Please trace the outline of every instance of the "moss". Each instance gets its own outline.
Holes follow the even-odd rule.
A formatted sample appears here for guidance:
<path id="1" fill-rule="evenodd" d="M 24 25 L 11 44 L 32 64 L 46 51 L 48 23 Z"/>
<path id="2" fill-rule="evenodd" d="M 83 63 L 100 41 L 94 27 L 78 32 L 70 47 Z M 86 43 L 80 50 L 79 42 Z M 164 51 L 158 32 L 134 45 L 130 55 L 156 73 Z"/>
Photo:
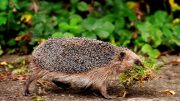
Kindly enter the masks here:
<path id="1" fill-rule="evenodd" d="M 133 66 L 133 68 L 132 69 L 120 74 L 119 79 L 122 85 L 126 88 L 128 88 L 136 84 L 144 85 L 142 84 L 146 81 L 147 81 L 151 80 L 157 76 L 155 75 L 157 70 L 160 69 L 160 65 L 158 64 L 157 60 L 149 58 L 145 60 L 143 60 L 144 67 L 138 66 Z"/>

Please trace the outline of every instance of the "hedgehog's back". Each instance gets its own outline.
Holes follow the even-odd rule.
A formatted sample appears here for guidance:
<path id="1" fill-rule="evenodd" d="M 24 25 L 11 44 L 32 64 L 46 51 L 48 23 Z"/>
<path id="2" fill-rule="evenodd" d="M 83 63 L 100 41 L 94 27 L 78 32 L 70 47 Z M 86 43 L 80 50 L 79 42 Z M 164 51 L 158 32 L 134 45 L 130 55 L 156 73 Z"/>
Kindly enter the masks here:
<path id="1" fill-rule="evenodd" d="M 92 69 L 94 67 L 100 67 L 100 66 L 105 64 L 109 64 L 113 58 L 115 53 L 115 49 L 114 46 L 113 46 L 108 43 L 92 39 L 80 38 L 51 38 L 49 39 L 37 47 L 33 52 L 33 62 L 38 66 L 42 68 L 47 69 L 51 71 L 58 71 L 68 73 L 78 73 L 88 71 Z"/>

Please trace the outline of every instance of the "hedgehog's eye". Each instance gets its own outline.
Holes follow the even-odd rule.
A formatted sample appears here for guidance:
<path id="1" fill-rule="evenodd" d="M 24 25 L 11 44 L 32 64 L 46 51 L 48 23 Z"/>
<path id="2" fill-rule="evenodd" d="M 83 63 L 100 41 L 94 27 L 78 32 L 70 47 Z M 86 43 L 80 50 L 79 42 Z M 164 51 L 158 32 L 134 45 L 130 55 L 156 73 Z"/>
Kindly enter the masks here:
<path id="1" fill-rule="evenodd" d="M 125 58 L 126 54 L 125 52 L 121 52 L 120 55 L 119 60 L 120 58 L 120 62 L 121 61 Z"/>
<path id="2" fill-rule="evenodd" d="M 136 59 L 134 62 L 135 65 L 139 66 L 143 66 L 143 65 L 140 60 Z"/>

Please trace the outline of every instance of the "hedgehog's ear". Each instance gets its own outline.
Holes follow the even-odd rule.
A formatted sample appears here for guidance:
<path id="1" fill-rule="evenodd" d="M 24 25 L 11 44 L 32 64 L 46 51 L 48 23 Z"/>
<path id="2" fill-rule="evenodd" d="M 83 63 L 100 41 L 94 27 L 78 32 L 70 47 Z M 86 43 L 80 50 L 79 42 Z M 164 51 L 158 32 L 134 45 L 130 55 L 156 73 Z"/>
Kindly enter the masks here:
<path id="1" fill-rule="evenodd" d="M 125 58 L 126 54 L 125 52 L 120 52 L 120 56 L 119 57 L 120 61 L 121 61 Z"/>

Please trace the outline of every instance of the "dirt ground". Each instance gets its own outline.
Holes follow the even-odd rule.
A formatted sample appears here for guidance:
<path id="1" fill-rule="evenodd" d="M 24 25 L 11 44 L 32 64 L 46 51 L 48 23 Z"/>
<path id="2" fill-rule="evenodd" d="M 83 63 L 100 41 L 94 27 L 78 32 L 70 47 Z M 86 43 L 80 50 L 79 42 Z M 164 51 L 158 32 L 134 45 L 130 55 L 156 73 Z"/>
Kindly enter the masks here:
<path id="1" fill-rule="evenodd" d="M 128 94 L 125 98 L 119 97 L 118 97 L 114 99 L 105 99 L 98 95 L 92 92 L 82 93 L 76 91 L 72 89 L 68 90 L 63 90 L 56 87 L 52 90 L 46 94 L 42 96 L 41 97 L 43 101 L 121 101 L 171 101 L 180 101 L 180 63 L 176 63 L 170 62 L 179 58 L 178 56 L 164 56 L 160 58 L 165 59 L 168 64 L 164 65 L 158 73 L 158 77 L 155 79 L 151 81 L 145 83 L 144 87 L 140 87 L 137 85 L 134 86 L 128 90 Z M 0 80 L 0 101 L 32 101 L 34 100 L 32 96 L 26 97 L 22 95 L 23 90 L 23 86 L 24 80 L 19 80 L 3 79 L 5 80 Z M 115 84 L 117 83 L 112 83 L 112 87 L 108 90 L 110 95 L 118 95 L 122 93 L 122 87 L 117 85 Z M 11 62 L 15 60 L 19 56 L 4 56 L 0 58 L 0 62 L 4 61 Z M 176 93 L 174 95 L 163 93 L 163 91 L 168 89 L 172 90 Z M 2 68 L 0 66 L 0 73 L 4 72 Z M 31 87 L 30 90 L 32 92 L 33 87 Z"/>

